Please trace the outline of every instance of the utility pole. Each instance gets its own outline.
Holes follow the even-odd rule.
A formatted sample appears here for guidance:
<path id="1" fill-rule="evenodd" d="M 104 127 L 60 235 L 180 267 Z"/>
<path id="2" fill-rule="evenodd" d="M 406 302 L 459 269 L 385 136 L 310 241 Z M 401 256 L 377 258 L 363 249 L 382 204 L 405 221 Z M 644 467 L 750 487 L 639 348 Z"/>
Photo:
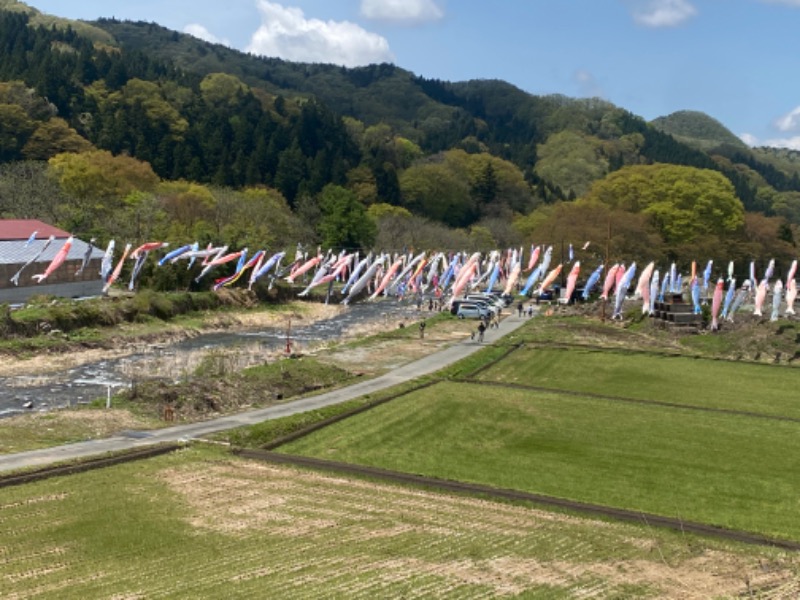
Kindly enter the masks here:
<path id="1" fill-rule="evenodd" d="M 286 342 L 285 351 L 287 355 L 292 353 L 291 352 L 291 317 L 287 321 Z"/>
<path id="2" fill-rule="evenodd" d="M 607 276 L 609 269 L 610 241 L 611 231 L 610 218 L 609 216 L 607 223 L 607 237 L 605 247 L 605 252 L 604 275 Z M 602 310 L 601 319 L 604 323 L 606 319 L 606 306 L 608 301 L 607 298 L 604 298 L 602 304 Z"/>

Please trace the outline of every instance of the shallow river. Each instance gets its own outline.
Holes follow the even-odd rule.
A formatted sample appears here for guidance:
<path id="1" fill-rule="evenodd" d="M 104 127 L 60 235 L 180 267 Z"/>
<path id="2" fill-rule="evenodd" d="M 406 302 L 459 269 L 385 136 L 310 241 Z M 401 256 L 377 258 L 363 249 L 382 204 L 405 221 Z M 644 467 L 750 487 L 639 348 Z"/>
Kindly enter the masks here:
<path id="1" fill-rule="evenodd" d="M 421 316 L 429 316 L 428 310 L 418 312 L 413 304 L 389 299 L 377 302 L 355 304 L 335 317 L 306 325 L 300 320 L 291 322 L 290 328 L 286 326 L 246 331 L 203 334 L 171 344 L 144 346 L 141 351 L 123 357 L 89 363 L 63 371 L 12 377 L 0 377 L 0 418 L 24 412 L 41 411 L 87 403 L 107 397 L 108 393 L 150 378 L 177 381 L 193 373 L 205 360 L 224 360 L 227 368 L 239 369 L 275 358 L 286 351 L 287 329 L 293 350 L 304 351 L 322 342 L 333 341 L 364 325 L 385 323 L 387 327 L 395 327 L 399 321 L 409 322 Z"/>

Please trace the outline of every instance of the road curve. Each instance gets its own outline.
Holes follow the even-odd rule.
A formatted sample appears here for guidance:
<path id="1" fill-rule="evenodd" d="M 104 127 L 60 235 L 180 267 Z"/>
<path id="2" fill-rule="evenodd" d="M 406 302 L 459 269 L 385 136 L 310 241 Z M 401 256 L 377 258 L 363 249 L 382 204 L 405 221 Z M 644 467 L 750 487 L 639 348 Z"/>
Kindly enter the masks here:
<path id="1" fill-rule="evenodd" d="M 325 393 L 292 401 L 279 405 L 240 413 L 206 421 L 153 430 L 131 432 L 113 437 L 0 456 L 0 472 L 39 467 L 59 462 L 80 459 L 106 453 L 134 449 L 168 442 L 183 441 L 213 433 L 283 417 L 344 402 L 367 394 L 371 394 L 437 371 L 473 354 L 486 345 L 514 331 L 526 322 L 529 318 L 513 313 L 501 321 L 498 328 L 486 330 L 483 343 L 468 339 L 454 344 L 444 349 L 402 366 L 386 374 Z"/>

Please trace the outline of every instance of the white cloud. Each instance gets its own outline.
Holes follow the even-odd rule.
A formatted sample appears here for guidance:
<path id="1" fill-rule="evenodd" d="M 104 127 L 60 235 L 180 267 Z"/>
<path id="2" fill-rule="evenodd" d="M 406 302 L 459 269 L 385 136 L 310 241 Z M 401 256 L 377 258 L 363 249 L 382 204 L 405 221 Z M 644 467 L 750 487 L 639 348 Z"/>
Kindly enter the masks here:
<path id="1" fill-rule="evenodd" d="M 779 118 L 775 122 L 775 127 L 782 132 L 788 132 L 797 130 L 800 131 L 800 105 L 788 113 Z"/>
<path id="2" fill-rule="evenodd" d="M 205 41 L 216 44 L 221 44 L 226 46 L 230 46 L 230 43 L 227 39 L 219 38 L 213 34 L 205 27 L 199 24 L 194 23 L 185 26 L 183 32 Z"/>
<path id="3" fill-rule="evenodd" d="M 361 13 L 365 18 L 406 23 L 416 23 L 441 19 L 444 15 L 444 11 L 437 4 L 434 0 L 361 0 Z"/>
<path id="4" fill-rule="evenodd" d="M 796 136 L 788 138 L 779 138 L 775 139 L 765 140 L 761 145 L 772 147 L 783 148 L 791 149 L 800 151 L 800 136 Z"/>
<path id="5" fill-rule="evenodd" d="M 578 69 L 573 75 L 573 80 L 577 83 L 580 97 L 595 98 L 604 98 L 605 96 L 603 89 L 595 77 L 590 71 L 583 69 Z"/>
<path id="6" fill-rule="evenodd" d="M 394 60 L 387 40 L 381 36 L 367 31 L 355 24 L 347 21 L 323 21 L 319 19 L 307 19 L 301 9 L 292 7 L 285 7 L 280 4 L 263 0 L 259 0 L 258 7 L 262 14 L 262 24 L 253 35 L 247 50 L 255 54 L 277 57 L 293 61 L 330 63 L 351 67 L 373 63 L 390 62 Z"/>
<path id="7" fill-rule="evenodd" d="M 796 136 L 785 138 L 777 138 L 762 140 L 758 139 L 757 137 L 747 133 L 744 133 L 739 136 L 746 144 L 752 147 L 761 147 L 763 146 L 777 148 L 785 148 L 800 151 L 800 136 Z"/>
<path id="8" fill-rule="evenodd" d="M 640 25 L 656 28 L 677 26 L 697 14 L 697 8 L 688 0 L 628 0 L 628 4 L 631 6 L 634 20 Z"/>
<path id="9" fill-rule="evenodd" d="M 754 147 L 759 145 L 759 141 L 757 137 L 751 134 L 747 133 L 743 133 L 738 136 L 743 142 L 749 146 Z"/>
<path id="10" fill-rule="evenodd" d="M 786 137 L 779 137 L 768 139 L 760 139 L 753 135 L 746 133 L 739 136 L 745 143 L 752 147 L 765 146 L 780 148 L 786 148 L 796 150 L 800 150 L 800 121 L 800 105 L 784 115 L 778 118 L 773 122 L 772 127 L 782 134 L 786 134 Z"/>

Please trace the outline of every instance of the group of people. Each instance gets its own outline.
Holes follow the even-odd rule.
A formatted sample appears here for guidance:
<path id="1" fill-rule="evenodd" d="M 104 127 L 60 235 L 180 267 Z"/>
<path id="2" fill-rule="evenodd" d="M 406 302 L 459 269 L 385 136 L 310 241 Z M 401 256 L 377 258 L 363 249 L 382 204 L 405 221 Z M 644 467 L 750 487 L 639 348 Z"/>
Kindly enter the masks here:
<path id="1" fill-rule="evenodd" d="M 533 304 L 529 305 L 526 310 L 522 302 L 519 302 L 517 306 L 518 316 L 521 317 L 526 313 L 528 317 L 532 317 L 533 313 Z"/>
<path id="2" fill-rule="evenodd" d="M 490 317 L 486 316 L 481 319 L 477 328 L 477 338 L 479 342 L 484 341 L 484 335 L 487 329 L 492 328 L 499 328 L 499 315 L 494 315 Z M 533 314 L 533 306 L 531 305 L 526 308 L 521 301 L 517 306 L 518 317 L 526 315 L 531 318 Z M 475 339 L 476 332 L 473 332 L 471 339 Z"/>
<path id="3" fill-rule="evenodd" d="M 427 302 L 427 307 L 429 312 L 442 310 L 443 305 L 439 299 L 431 297 Z M 419 295 L 416 300 L 415 304 L 418 311 L 421 311 L 423 307 L 423 299 L 422 295 Z"/>

